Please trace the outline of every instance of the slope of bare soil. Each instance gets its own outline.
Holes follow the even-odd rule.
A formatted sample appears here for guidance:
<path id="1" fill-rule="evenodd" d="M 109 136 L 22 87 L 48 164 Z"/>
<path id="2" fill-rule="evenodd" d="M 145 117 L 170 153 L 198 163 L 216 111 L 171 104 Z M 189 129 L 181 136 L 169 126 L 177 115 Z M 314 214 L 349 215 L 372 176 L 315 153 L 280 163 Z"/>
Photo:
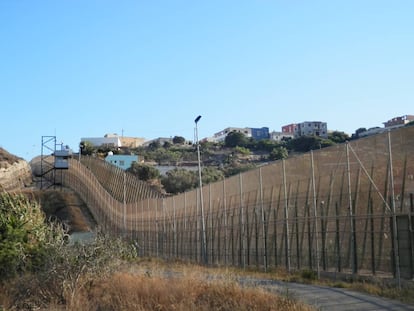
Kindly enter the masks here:
<path id="1" fill-rule="evenodd" d="M 76 193 L 68 189 L 61 189 L 59 190 L 40 190 L 34 192 L 35 197 L 40 201 L 41 206 L 47 217 L 55 218 L 64 224 L 68 231 L 68 233 L 79 232 L 87 232 L 92 230 L 95 225 L 93 218 L 85 204 Z"/>

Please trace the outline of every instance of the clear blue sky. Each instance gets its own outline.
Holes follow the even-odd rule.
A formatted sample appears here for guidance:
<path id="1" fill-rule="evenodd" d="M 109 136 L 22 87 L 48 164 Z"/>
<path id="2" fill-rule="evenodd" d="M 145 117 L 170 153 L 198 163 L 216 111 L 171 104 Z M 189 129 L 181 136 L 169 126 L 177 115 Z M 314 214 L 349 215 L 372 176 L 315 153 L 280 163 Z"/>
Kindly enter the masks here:
<path id="1" fill-rule="evenodd" d="M 199 125 L 199 138 L 208 137 L 228 126 L 243 127 L 266 127 L 278 131 L 285 124 L 316 120 L 327 122 L 329 130 L 340 130 L 350 134 L 360 127 L 382 126 L 382 122 L 396 116 L 414 113 L 414 1 L 349 0 L 345 1 L 256 0 L 160 1 L 50 0 L 1 0 L 0 5 L 0 145 L 10 152 L 29 160 L 41 152 L 41 136 L 56 135 L 59 140 L 76 150 L 81 137 L 100 137 L 109 132 L 150 139 L 178 135 L 193 140 L 195 116 L 202 115 Z"/>

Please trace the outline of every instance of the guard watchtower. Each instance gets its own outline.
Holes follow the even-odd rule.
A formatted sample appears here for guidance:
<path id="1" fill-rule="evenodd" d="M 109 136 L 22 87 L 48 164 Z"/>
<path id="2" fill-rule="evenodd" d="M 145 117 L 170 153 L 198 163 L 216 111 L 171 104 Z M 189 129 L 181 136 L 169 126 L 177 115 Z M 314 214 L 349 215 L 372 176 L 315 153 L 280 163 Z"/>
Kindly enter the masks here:
<path id="1" fill-rule="evenodd" d="M 54 169 L 59 169 L 57 170 L 64 169 L 68 169 L 69 167 L 69 159 L 72 155 L 72 153 L 71 149 L 67 146 L 63 146 L 63 143 L 60 150 L 55 150 L 54 155 Z"/>
<path id="2" fill-rule="evenodd" d="M 56 144 L 56 136 L 42 136 L 41 167 L 40 166 L 41 186 L 40 184 L 41 189 L 50 187 L 58 184 L 57 179 L 57 174 L 60 170 L 61 185 L 63 181 L 63 174 L 62 170 L 67 170 L 69 167 L 69 159 L 72 155 L 72 151 L 69 147 L 62 144 Z"/>

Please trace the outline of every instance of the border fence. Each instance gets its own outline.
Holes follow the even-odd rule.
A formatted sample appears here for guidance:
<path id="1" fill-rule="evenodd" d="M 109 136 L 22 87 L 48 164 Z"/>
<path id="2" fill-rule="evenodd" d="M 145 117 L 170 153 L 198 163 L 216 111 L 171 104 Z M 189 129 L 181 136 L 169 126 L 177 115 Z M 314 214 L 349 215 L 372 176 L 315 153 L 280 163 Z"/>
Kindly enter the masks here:
<path id="1" fill-rule="evenodd" d="M 126 187 L 126 179 L 117 178 L 117 185 L 123 184 L 125 195 L 117 200 L 102 185 L 94 173 L 78 161 L 71 159 L 69 170 L 64 172 L 63 183 L 79 193 L 104 231 L 134 240 L 138 246 L 141 255 L 185 259 L 206 264 L 215 264 L 244 267 L 255 267 L 265 270 L 281 266 L 289 271 L 309 269 L 319 273 L 323 271 L 348 273 L 354 275 L 388 275 L 412 279 L 414 272 L 412 223 L 414 211 L 413 201 L 414 185 L 414 126 L 412 126 L 314 151 L 275 162 L 197 189 L 170 197 L 154 197 L 151 192 L 144 196 L 137 195 L 143 188 Z M 139 197 L 136 201 L 125 199 Z"/>

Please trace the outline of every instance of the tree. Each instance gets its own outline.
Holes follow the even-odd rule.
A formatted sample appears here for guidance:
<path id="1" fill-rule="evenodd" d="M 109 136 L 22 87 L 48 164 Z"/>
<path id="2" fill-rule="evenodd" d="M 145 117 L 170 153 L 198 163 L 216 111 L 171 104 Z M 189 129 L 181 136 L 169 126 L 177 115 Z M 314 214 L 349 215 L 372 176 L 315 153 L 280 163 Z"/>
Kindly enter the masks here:
<path id="1" fill-rule="evenodd" d="M 276 148 L 280 145 L 278 142 L 268 139 L 263 139 L 259 141 L 258 141 L 256 145 L 256 149 L 259 150 L 270 152 Z"/>
<path id="2" fill-rule="evenodd" d="M 198 185 L 198 180 L 196 172 L 183 169 L 176 168 L 167 172 L 165 176 L 161 180 L 161 182 L 167 192 L 172 194 L 176 194 L 184 192 L 190 190 L 194 188 Z"/>
<path id="3" fill-rule="evenodd" d="M 95 149 L 93 145 L 90 141 L 81 141 L 80 146 L 82 156 L 83 155 L 91 155 L 94 151 Z"/>
<path id="4" fill-rule="evenodd" d="M 280 146 L 275 148 L 270 152 L 269 156 L 269 160 L 273 161 L 282 159 L 286 159 L 288 156 L 288 152 L 287 148 L 283 147 L 284 146 Z"/>
<path id="5" fill-rule="evenodd" d="M 181 145 L 185 143 L 185 138 L 181 136 L 174 136 L 172 142 L 174 143 L 172 144 L 177 144 Z"/>
<path id="6" fill-rule="evenodd" d="M 288 149 L 293 150 L 297 152 L 309 152 L 307 151 L 323 148 L 334 144 L 333 142 L 327 139 L 323 139 L 319 137 L 315 136 L 302 136 L 291 140 L 287 143 Z"/>
<path id="7" fill-rule="evenodd" d="M 251 153 L 250 149 L 248 149 L 244 147 L 236 146 L 234 149 L 237 154 L 238 152 L 238 154 L 246 156 L 246 155 L 250 155 Z"/>
<path id="8" fill-rule="evenodd" d="M 248 140 L 246 136 L 242 133 L 235 131 L 231 131 L 225 138 L 225 146 L 228 147 L 232 148 L 238 146 L 242 147 L 246 146 L 246 144 Z"/>
<path id="9" fill-rule="evenodd" d="M 156 179 L 160 177 L 160 173 L 159 170 L 152 166 L 145 164 L 144 164 L 133 162 L 131 166 L 127 171 L 135 175 L 141 180 L 147 181 L 149 180 Z"/>
<path id="10" fill-rule="evenodd" d="M 152 155 L 153 159 L 160 165 L 173 163 L 174 165 L 180 159 L 181 155 L 181 153 L 176 151 L 167 150 L 163 148 L 158 148 L 160 149 L 155 150 Z"/>
<path id="11" fill-rule="evenodd" d="M 343 132 L 338 131 L 334 131 L 328 135 L 328 138 L 332 141 L 336 143 L 343 143 L 349 140 L 350 139 L 349 135 Z"/>
<path id="12" fill-rule="evenodd" d="M 148 149 L 153 151 L 160 148 L 161 146 L 160 142 L 157 140 L 152 142 L 151 142 L 148 147 Z"/>
<path id="13" fill-rule="evenodd" d="M 224 178 L 224 174 L 223 171 L 213 167 L 204 167 L 202 171 L 202 181 L 203 185 L 206 184 L 212 183 L 223 179 Z"/>
<path id="14" fill-rule="evenodd" d="M 242 165 L 238 164 L 232 164 L 227 167 L 226 168 L 224 171 L 225 176 L 228 177 L 250 170 L 255 168 L 256 167 L 252 164 L 246 164 Z"/>

